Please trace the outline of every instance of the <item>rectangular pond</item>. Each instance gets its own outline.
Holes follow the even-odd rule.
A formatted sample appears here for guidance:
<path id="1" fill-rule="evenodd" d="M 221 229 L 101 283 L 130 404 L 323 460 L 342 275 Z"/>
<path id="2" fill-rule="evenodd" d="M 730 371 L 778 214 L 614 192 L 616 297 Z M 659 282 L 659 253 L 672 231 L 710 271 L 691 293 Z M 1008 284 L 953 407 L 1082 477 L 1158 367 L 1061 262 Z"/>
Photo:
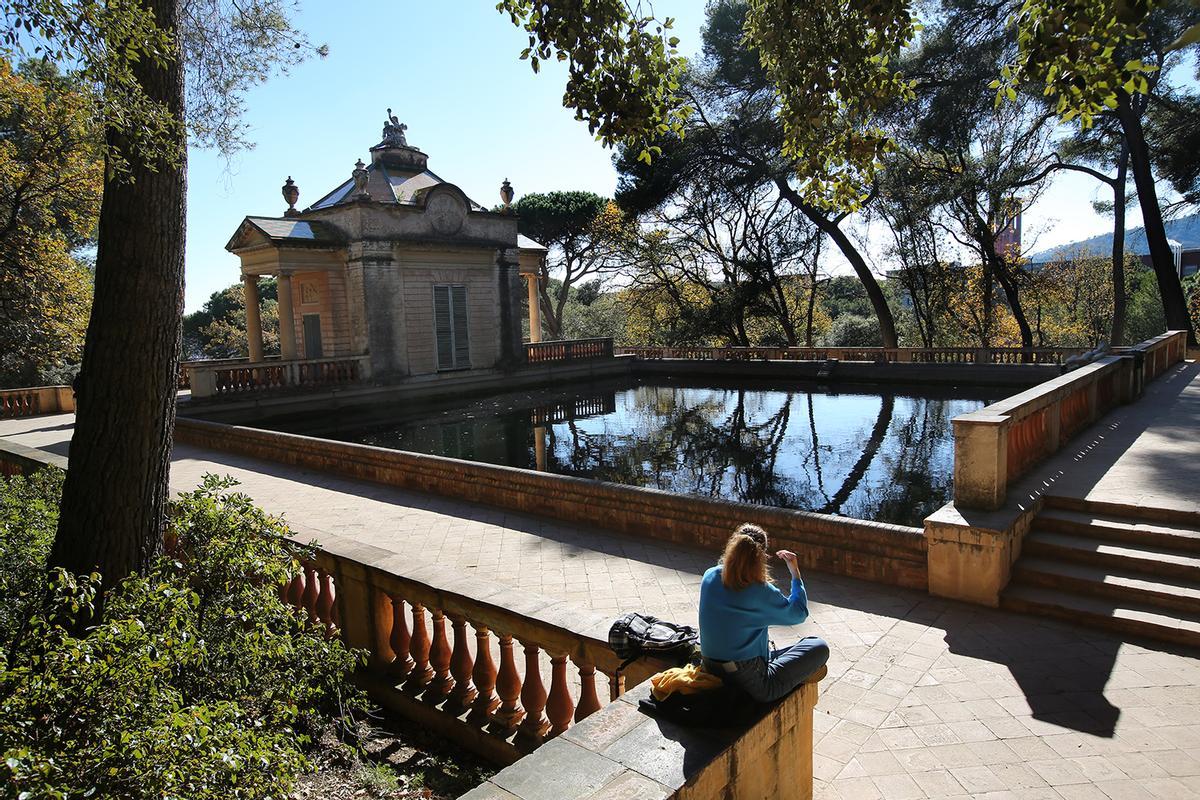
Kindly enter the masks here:
<path id="1" fill-rule="evenodd" d="M 954 446 L 950 419 L 1011 394 L 1013 389 L 978 387 L 895 390 L 891 387 L 756 383 L 698 385 L 656 379 L 637 382 L 578 384 L 554 389 L 508 393 L 456 402 L 388 404 L 259 421 L 257 427 L 330 439 L 589 478 L 704 497 L 791 508 L 915 526 L 951 498 Z"/>

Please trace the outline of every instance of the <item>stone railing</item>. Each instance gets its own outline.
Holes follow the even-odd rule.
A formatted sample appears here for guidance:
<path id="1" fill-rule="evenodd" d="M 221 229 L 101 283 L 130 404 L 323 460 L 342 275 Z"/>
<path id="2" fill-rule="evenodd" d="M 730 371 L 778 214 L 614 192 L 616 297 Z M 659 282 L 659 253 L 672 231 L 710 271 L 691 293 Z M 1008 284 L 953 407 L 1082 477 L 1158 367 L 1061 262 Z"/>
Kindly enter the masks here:
<path id="1" fill-rule="evenodd" d="M 636 798 L 663 800 L 759 800 L 813 800 L 813 720 L 819 684 L 826 674 L 825 667 L 749 723 L 716 727 L 691 727 L 658 720 L 639 711 L 638 702 L 649 694 L 649 685 L 639 686 L 548 745 L 497 773 L 486 782 L 461 796 L 460 800 L 632 800 Z"/>
<path id="2" fill-rule="evenodd" d="M 1069 357 L 1086 352 L 1080 348 L 959 348 L 803 347 L 621 347 L 616 349 L 617 355 L 628 355 L 647 360 L 669 359 L 737 361 L 787 360 L 794 361 L 823 361 L 827 360 L 892 363 L 1009 364 L 1060 364 Z"/>
<path id="3" fill-rule="evenodd" d="M 432 565 L 418 566 L 396 554 L 324 533 L 314 559 L 283 590 L 284 599 L 308 612 L 310 619 L 353 646 L 369 651 L 369 661 L 359 677 L 375 702 L 497 763 L 510 764 L 599 710 L 606 704 L 666 665 L 643 658 L 620 670 L 622 661 L 610 648 L 606 636 L 611 620 L 570 604 L 516 591 Z M 604 703 L 597 687 L 597 672 L 605 679 Z"/>
<path id="4" fill-rule="evenodd" d="M 225 367 L 233 365 L 245 365 L 250 363 L 248 357 L 238 357 L 223 359 L 200 359 L 180 362 L 178 374 L 177 388 L 182 390 L 191 388 L 190 373 L 192 368 L 208 368 Z M 276 354 L 264 357 L 263 362 L 267 363 L 279 361 L 280 357 Z"/>
<path id="5" fill-rule="evenodd" d="M 264 392 L 301 388 L 316 388 L 347 385 L 367 380 L 370 376 L 369 355 L 332 358 L 282 361 L 244 362 L 210 365 L 210 362 L 194 362 L 188 366 L 189 380 L 193 398 L 200 399 L 212 397 L 224 398 Z"/>
<path id="6" fill-rule="evenodd" d="M 525 344 L 526 358 L 527 362 L 533 364 L 600 358 L 610 358 L 614 355 L 613 338 L 593 338 L 588 339 L 547 341 Z"/>
<path id="7" fill-rule="evenodd" d="M 0 390 L 0 418 L 9 418 L 35 416 L 47 414 L 73 412 L 75 408 L 74 394 L 71 386 L 49 386 Z"/>
<path id="8" fill-rule="evenodd" d="M 1169 332 L 1113 355 L 1101 358 L 1087 365 L 981 409 L 952 419 L 955 439 L 955 504 L 965 508 L 998 509 L 1005 503 L 1008 486 L 1042 460 L 1060 449 L 1070 438 L 1118 405 L 1131 402 L 1139 396 L 1143 386 L 1184 357 L 1185 333 Z"/>
<path id="9" fill-rule="evenodd" d="M 1128 351 L 1141 358 L 1139 377 L 1143 385 L 1157 378 L 1170 366 L 1186 358 L 1187 342 L 1185 331 L 1170 331 L 1129 348 Z"/>

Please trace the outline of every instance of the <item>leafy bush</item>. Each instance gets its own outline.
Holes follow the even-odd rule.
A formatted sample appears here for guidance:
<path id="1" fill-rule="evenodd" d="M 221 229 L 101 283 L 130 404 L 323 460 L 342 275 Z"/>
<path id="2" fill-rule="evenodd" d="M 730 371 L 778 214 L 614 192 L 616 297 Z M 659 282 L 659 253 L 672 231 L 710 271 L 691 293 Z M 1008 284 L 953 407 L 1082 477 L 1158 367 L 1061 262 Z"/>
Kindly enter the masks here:
<path id="1" fill-rule="evenodd" d="M 832 347 L 877 347 L 882 345 L 882 340 L 877 320 L 864 316 L 853 314 L 844 314 L 835 318 L 825 338 L 825 346 Z"/>
<path id="2" fill-rule="evenodd" d="M 9 640 L 0 660 L 0 798 L 100 797 L 282 798 L 309 763 L 304 750 L 322 724 L 365 710 L 364 696 L 346 683 L 359 655 L 306 624 L 306 615 L 281 602 L 278 589 L 294 571 L 305 550 L 285 539 L 285 524 L 254 507 L 247 496 L 229 491 L 235 482 L 207 475 L 201 487 L 177 498 L 168 537 L 169 551 L 145 576 L 132 576 L 107 594 L 99 622 L 79 632 L 80 620 L 93 618 L 100 578 L 55 572 L 47 592 L 42 589 L 23 632 Z M 0 487 L 5 509 L 11 494 L 28 490 L 28 484 L 11 481 Z M 5 551 L 0 557 L 4 570 L 23 558 Z M 22 535 L 5 535 L 0 544 L 21 546 Z M 27 559 L 44 559 L 44 547 Z"/>
<path id="3" fill-rule="evenodd" d="M 22 624 L 28 620 L 33 610 L 29 604 L 45 590 L 44 566 L 56 531 L 63 476 L 61 470 L 40 470 L 29 477 L 16 476 L 6 480 L 0 477 L 0 599 L 0 649 L 6 650 Z"/>

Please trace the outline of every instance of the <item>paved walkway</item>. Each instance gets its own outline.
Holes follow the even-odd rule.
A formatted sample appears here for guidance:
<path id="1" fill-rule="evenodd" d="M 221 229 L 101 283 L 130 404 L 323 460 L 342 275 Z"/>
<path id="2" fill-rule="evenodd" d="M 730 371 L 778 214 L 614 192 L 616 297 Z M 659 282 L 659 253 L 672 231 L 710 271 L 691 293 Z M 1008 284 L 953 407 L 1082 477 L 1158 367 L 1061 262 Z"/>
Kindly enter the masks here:
<path id="1" fill-rule="evenodd" d="M 778 644 L 815 633 L 831 643 L 833 654 L 816 717 L 815 772 L 818 798 L 922 798 L 1194 798 L 1200 795 L 1200 664 L 1195 654 L 1152 644 L 1132 644 L 1099 632 L 932 598 L 923 594 L 814 572 L 807 577 L 813 618 L 802 626 L 772 631 Z M 172 483 L 177 490 L 191 489 L 206 471 L 234 475 L 259 504 L 309 529 L 354 537 L 417 559 L 455 567 L 521 589 L 570 600 L 599 611 L 638 610 L 693 623 L 699 579 L 716 554 L 628 537 L 189 447 L 178 447 L 173 458 Z M 68 416 L 0 421 L 0 437 L 65 455 L 72 419 Z M 1187 451 L 1164 433 L 1168 450 Z M 1194 404 L 1194 385 L 1179 396 Z"/>
<path id="2" fill-rule="evenodd" d="M 1036 470 L 1032 480 L 1022 482 L 1022 488 L 1044 483 L 1044 492 L 1054 495 L 1132 506 L 1147 506 L 1200 512 L 1200 362 L 1192 361 L 1175 365 L 1148 386 L 1144 395 L 1134 404 L 1117 408 L 1092 429 L 1072 442 L 1072 446 Z"/>

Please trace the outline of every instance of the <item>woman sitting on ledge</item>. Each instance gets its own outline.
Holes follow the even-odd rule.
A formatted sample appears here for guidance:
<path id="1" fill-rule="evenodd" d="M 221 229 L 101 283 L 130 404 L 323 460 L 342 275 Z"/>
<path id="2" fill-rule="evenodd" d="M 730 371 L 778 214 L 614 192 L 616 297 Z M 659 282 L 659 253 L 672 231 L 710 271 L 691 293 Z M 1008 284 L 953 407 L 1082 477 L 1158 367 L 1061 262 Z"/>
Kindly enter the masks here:
<path id="1" fill-rule="evenodd" d="M 702 580 L 699 603 L 699 622 L 701 648 L 705 670 L 723 677 L 727 684 L 738 686 L 759 702 L 769 702 L 785 696 L 827 662 L 829 647 L 821 638 L 807 637 L 790 647 L 773 651 L 769 650 L 768 625 L 797 625 L 808 618 L 807 597 L 794 552 L 780 549 L 776 554 L 787 566 L 791 574 L 791 593 L 787 597 L 771 582 L 768 571 L 767 535 L 761 527 L 745 523 L 737 529 L 728 540 L 721 563 L 707 570 Z"/>

